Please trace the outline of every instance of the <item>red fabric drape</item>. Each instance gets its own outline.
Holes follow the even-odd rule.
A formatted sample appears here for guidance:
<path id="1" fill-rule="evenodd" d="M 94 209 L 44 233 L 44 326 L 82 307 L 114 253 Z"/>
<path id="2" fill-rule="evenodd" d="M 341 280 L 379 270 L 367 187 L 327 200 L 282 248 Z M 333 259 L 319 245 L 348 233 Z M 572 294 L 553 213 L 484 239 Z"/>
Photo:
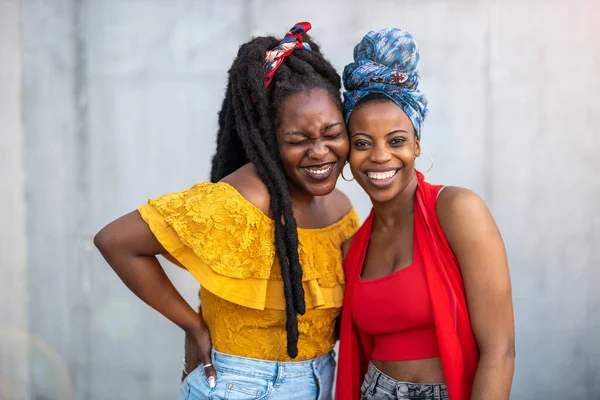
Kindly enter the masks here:
<path id="1" fill-rule="evenodd" d="M 417 171 L 418 181 L 415 203 L 415 237 L 417 241 L 417 248 L 423 261 L 432 304 L 434 320 L 443 368 L 451 400 L 469 400 L 479 357 L 470 323 L 460 269 L 456 259 L 447 241 L 437 218 L 435 210 L 436 197 L 441 187 L 432 185 L 424 181 L 423 175 Z M 372 341 L 369 336 L 360 332 L 354 322 L 350 307 L 355 285 L 362 269 L 369 242 L 373 220 L 373 210 L 355 236 L 344 263 L 346 282 L 344 305 L 341 320 L 340 344 L 336 391 L 336 400 L 359 400 L 360 387 L 368 366 L 372 349 Z"/>

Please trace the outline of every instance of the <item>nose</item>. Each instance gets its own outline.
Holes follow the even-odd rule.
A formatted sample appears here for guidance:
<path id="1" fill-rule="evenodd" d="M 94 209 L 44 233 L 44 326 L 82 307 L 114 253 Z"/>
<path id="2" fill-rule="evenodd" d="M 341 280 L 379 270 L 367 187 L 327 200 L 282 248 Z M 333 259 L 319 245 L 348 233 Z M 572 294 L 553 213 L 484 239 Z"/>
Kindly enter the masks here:
<path id="1" fill-rule="evenodd" d="M 309 150 L 308 153 L 308 157 L 313 160 L 321 160 L 328 154 L 329 150 L 329 149 L 322 140 L 317 140 L 314 144 Z"/>
<path id="2" fill-rule="evenodd" d="M 389 152 L 385 146 L 375 146 L 371 152 L 369 157 L 372 162 L 380 164 L 383 164 L 391 160 L 392 157 L 390 152 Z"/>

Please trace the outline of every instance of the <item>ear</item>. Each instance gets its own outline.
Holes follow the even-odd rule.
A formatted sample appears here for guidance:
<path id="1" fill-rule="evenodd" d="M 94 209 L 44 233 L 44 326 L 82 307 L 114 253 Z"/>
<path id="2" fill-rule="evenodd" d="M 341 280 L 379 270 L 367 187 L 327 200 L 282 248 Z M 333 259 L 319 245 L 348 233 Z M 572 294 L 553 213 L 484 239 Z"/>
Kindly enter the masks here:
<path id="1" fill-rule="evenodd" d="M 420 141 L 416 139 L 415 140 L 415 157 L 419 157 L 421 154 L 421 148 Z"/>

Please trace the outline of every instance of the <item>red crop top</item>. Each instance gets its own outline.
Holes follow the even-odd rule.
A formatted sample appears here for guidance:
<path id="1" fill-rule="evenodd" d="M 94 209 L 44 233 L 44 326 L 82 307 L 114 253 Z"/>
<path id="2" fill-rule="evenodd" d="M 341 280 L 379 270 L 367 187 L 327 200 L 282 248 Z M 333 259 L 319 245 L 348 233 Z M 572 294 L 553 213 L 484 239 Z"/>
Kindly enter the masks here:
<path id="1" fill-rule="evenodd" d="M 358 328 L 364 333 L 373 337 L 373 346 L 372 358 L 381 361 L 414 360 L 436 357 L 440 355 L 433 318 L 432 307 L 423 264 L 419 256 L 417 246 L 413 245 L 414 260 L 411 265 L 396 272 L 380 278 L 371 280 L 358 279 L 351 305 L 352 315 Z"/>

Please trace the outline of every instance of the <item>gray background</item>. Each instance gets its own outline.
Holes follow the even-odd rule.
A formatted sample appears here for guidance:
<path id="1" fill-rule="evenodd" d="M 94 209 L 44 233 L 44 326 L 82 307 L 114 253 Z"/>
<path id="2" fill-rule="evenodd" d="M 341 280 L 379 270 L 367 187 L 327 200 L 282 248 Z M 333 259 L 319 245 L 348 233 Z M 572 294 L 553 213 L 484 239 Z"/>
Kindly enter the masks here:
<path id="1" fill-rule="evenodd" d="M 223 95 L 227 70 L 239 45 L 255 34 L 271 33 L 280 36 L 297 21 L 311 20 L 314 35 L 339 71 L 351 58 L 353 45 L 370 29 L 399 26 L 413 32 L 421 47 L 422 85 L 430 100 L 430 115 L 425 126 L 423 148 L 435 158 L 435 167 L 428 175 L 429 181 L 465 186 L 481 194 L 494 213 L 507 245 L 513 284 L 517 335 L 517 355 L 513 399 L 600 399 L 600 249 L 600 192 L 598 146 L 600 72 L 600 2 L 593 0 L 397 0 L 393 1 L 95 0 L 0 0 L 0 399 L 162 399 L 176 398 L 184 334 L 131 295 L 92 247 L 92 236 L 107 222 L 162 193 L 179 190 L 208 177 L 209 158 L 215 148 L 216 114 Z M 176 285 L 195 307 L 197 283 L 183 271 L 165 264 Z M 356 184 L 340 183 L 364 219 L 371 206 Z M 427 157 L 422 157 L 420 168 L 428 168 Z"/>

